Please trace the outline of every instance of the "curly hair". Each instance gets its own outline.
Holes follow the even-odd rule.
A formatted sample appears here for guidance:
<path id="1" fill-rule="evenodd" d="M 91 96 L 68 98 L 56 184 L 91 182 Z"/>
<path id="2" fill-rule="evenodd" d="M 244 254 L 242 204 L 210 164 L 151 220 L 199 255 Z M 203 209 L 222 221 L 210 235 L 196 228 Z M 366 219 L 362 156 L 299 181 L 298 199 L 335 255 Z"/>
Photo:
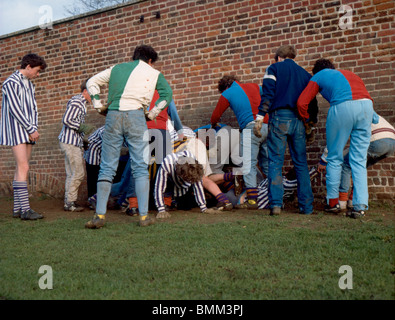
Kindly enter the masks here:
<path id="1" fill-rule="evenodd" d="M 227 89 L 232 85 L 234 81 L 238 81 L 237 77 L 233 75 L 225 75 L 219 80 L 218 85 L 218 89 L 220 93 L 224 92 Z"/>
<path id="2" fill-rule="evenodd" d="M 186 182 L 193 184 L 203 179 L 203 166 L 197 162 L 197 160 L 193 158 L 184 156 L 179 158 L 175 166 L 175 169 L 176 175 Z"/>
<path id="3" fill-rule="evenodd" d="M 36 54 L 32 53 L 29 53 L 22 58 L 21 65 L 21 69 L 25 69 L 29 64 L 32 69 L 38 66 L 42 67 L 41 68 L 41 70 L 45 70 L 47 66 L 47 65 L 44 59 Z"/>
<path id="4" fill-rule="evenodd" d="M 314 66 L 312 70 L 313 74 L 315 74 L 324 69 L 335 69 L 335 67 L 331 61 L 327 59 L 321 58 L 316 61 Z"/>

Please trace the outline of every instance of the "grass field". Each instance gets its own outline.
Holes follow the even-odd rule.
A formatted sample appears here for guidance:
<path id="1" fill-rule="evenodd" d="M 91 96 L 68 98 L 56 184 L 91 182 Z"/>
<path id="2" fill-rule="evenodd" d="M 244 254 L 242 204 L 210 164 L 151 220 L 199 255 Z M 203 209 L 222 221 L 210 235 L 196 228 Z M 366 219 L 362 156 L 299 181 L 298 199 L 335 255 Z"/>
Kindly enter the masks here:
<path id="1" fill-rule="evenodd" d="M 394 205 L 371 204 L 369 214 L 363 221 L 337 216 L 328 216 L 320 212 L 309 217 L 288 212 L 276 217 L 267 216 L 267 211 L 235 211 L 228 213 L 204 216 L 195 210 L 188 212 L 175 212 L 171 218 L 146 228 L 138 227 L 137 220 L 119 212 L 108 212 L 108 224 L 101 230 L 84 230 L 84 224 L 93 214 L 89 211 L 79 215 L 64 214 L 51 218 L 52 211 L 48 209 L 45 219 L 31 222 L 13 219 L 10 214 L 11 202 L 1 198 L 0 224 L 0 298 L 15 300 L 195 300 L 389 300 L 395 299 L 394 286 Z M 53 289 L 40 289 L 39 280 L 48 273 L 39 273 L 39 268 L 45 264 L 52 268 Z M 339 281 L 343 275 L 349 276 L 348 285 L 352 284 L 352 289 L 339 289 Z M 339 273 L 339 268 L 344 265 L 351 267 L 352 273 Z M 35 201 L 35 207 L 45 208 L 47 200 Z"/>

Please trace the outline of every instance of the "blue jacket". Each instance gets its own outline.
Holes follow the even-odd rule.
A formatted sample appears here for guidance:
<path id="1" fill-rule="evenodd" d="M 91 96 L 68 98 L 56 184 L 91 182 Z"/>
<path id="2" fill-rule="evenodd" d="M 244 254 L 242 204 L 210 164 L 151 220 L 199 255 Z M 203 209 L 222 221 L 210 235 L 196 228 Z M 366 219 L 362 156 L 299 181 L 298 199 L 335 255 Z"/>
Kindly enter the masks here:
<path id="1" fill-rule="evenodd" d="M 304 69 L 298 65 L 291 59 L 285 59 L 284 61 L 275 63 L 269 66 L 266 70 L 266 72 L 263 78 L 262 85 L 261 105 L 259 107 L 259 114 L 263 116 L 268 112 L 263 108 L 266 103 L 269 107 L 268 111 L 270 113 L 280 108 L 288 108 L 294 110 L 297 114 L 297 101 L 300 95 L 307 85 L 312 76 Z"/>

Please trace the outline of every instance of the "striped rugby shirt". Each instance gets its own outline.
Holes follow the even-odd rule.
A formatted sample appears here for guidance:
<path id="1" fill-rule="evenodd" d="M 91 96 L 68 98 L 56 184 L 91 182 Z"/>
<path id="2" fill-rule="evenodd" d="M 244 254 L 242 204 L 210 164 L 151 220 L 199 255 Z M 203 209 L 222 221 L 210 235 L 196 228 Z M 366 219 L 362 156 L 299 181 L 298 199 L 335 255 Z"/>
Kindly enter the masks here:
<path id="1" fill-rule="evenodd" d="M 58 138 L 60 142 L 61 142 L 79 147 L 83 147 L 83 141 L 84 133 L 79 133 L 78 130 L 85 121 L 86 111 L 87 113 L 86 104 L 86 100 L 82 94 L 78 94 L 70 99 L 67 105 L 66 110 L 63 117 L 63 125 L 62 130 Z"/>
<path id="2" fill-rule="evenodd" d="M 28 79 L 18 70 L 4 81 L 2 88 L 3 97 L 0 124 L 0 145 L 13 146 L 24 143 L 30 143 L 29 135 L 38 130 L 38 117 L 37 104 L 35 98 L 35 88 L 32 82 Z"/>
<path id="3" fill-rule="evenodd" d="M 164 192 L 166 188 L 167 184 L 167 179 L 170 178 L 174 183 L 174 189 L 173 193 L 174 197 L 179 197 L 185 195 L 190 187 L 192 186 L 194 191 L 195 199 L 200 208 L 202 212 L 207 209 L 206 205 L 206 201 L 202 181 L 197 181 L 199 182 L 193 184 L 186 182 L 177 176 L 176 177 L 175 167 L 177 160 L 181 157 L 190 157 L 196 159 L 191 152 L 187 151 L 183 151 L 178 153 L 172 153 L 165 157 L 163 161 L 161 166 L 158 171 L 155 184 L 154 193 L 155 203 L 159 211 L 165 211 Z"/>
<path id="4" fill-rule="evenodd" d="M 101 153 L 102 139 L 104 132 L 105 126 L 102 126 L 94 132 L 88 137 L 88 148 L 84 153 L 84 158 L 87 163 L 91 165 L 100 165 L 101 157 Z"/>

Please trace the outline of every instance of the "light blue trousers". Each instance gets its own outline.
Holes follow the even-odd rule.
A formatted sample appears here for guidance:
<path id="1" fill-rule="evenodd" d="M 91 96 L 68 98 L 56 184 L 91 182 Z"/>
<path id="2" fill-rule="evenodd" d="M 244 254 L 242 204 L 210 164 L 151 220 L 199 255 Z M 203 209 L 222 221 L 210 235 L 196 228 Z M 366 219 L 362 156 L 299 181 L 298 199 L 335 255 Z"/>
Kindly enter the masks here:
<path id="1" fill-rule="evenodd" d="M 245 186 L 248 188 L 257 188 L 258 185 L 257 180 L 257 165 L 258 163 L 262 171 L 266 175 L 268 175 L 268 152 L 267 147 L 268 125 L 264 123 L 262 124 L 261 133 L 262 137 L 256 137 L 253 131 L 255 123 L 251 122 L 242 130 L 241 135 L 241 145 L 243 157 L 243 166 L 242 170 L 244 177 Z"/>
<path id="2" fill-rule="evenodd" d="M 131 173 L 135 181 L 135 189 L 139 207 L 139 215 L 143 216 L 148 214 L 149 188 L 149 175 L 148 171 L 149 149 L 149 135 L 143 109 L 128 111 L 109 111 L 106 117 L 105 129 L 103 137 L 100 169 L 97 187 L 97 201 L 96 214 L 105 214 L 107 209 L 107 204 L 111 189 L 112 181 L 115 175 L 118 164 L 120 151 L 124 141 L 127 142 L 129 149 Z"/>
<path id="3" fill-rule="evenodd" d="M 326 184 L 327 192 L 327 201 L 329 204 L 329 199 L 334 199 L 339 197 L 339 189 L 341 178 L 343 159 L 343 150 L 350 137 L 349 159 L 354 187 L 353 205 L 356 210 L 368 210 L 368 191 L 366 161 L 367 161 L 367 151 L 370 143 L 371 133 L 371 127 L 373 116 L 373 105 L 371 100 L 354 100 L 344 102 L 330 107 L 327 118 L 326 127 L 326 135 L 328 151 L 327 164 Z"/>
<path id="4" fill-rule="evenodd" d="M 373 141 L 372 141 L 369 146 L 367 153 L 367 168 L 384 159 L 394 154 L 395 152 L 395 140 L 390 138 L 385 138 Z M 351 183 L 350 184 L 351 174 L 351 168 L 349 162 L 349 153 L 347 152 L 344 157 L 344 162 L 342 168 L 341 184 L 340 185 L 339 191 L 345 193 L 349 192 L 350 187 Z"/>

